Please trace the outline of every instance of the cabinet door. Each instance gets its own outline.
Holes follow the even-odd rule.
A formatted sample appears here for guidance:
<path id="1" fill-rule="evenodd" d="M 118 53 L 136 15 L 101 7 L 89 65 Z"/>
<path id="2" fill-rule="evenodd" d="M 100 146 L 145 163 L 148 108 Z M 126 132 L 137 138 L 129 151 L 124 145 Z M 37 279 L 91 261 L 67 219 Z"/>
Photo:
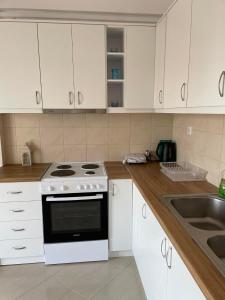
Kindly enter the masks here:
<path id="1" fill-rule="evenodd" d="M 186 107 L 188 82 L 189 51 L 190 45 L 191 16 L 191 8 L 192 0 L 178 0 L 174 5 L 169 12 L 167 16 L 166 48 L 165 67 L 164 95 L 164 108 Z"/>
<path id="2" fill-rule="evenodd" d="M 126 38 L 125 77 L 125 97 L 124 101 L 126 109 L 148 109 L 153 108 L 154 86 L 155 50 L 155 27 L 135 26 L 126 26 Z"/>
<path id="3" fill-rule="evenodd" d="M 37 24 L 33 23 L 0 22 L 0 38 L 1 36 L 0 50 L 0 109 L 34 109 L 42 107 L 39 62 L 38 49 L 37 28 Z"/>
<path id="4" fill-rule="evenodd" d="M 147 298 L 148 299 L 159 300 L 164 300 L 166 295 L 167 271 L 166 262 L 161 253 L 161 245 L 166 237 L 161 227 L 140 193 L 136 186 L 134 184 L 133 189 L 133 211 L 134 219 L 133 252 L 141 279 Z M 165 242 L 163 246 L 166 246 Z"/>
<path id="5" fill-rule="evenodd" d="M 138 269 L 140 274 L 140 268 L 141 262 L 140 264 L 141 259 L 140 255 L 142 246 L 141 243 L 141 232 L 142 212 L 142 208 L 145 203 L 145 202 L 137 187 L 133 184 L 133 231 L 132 246 L 132 250 Z"/>
<path id="6" fill-rule="evenodd" d="M 73 46 L 74 68 L 74 82 L 76 93 L 76 109 L 106 109 L 106 39 L 105 26 L 101 25 L 88 25 L 74 24 L 72 26 Z"/>
<path id="7" fill-rule="evenodd" d="M 162 108 L 163 106 L 164 92 L 164 78 L 165 58 L 166 34 L 166 17 L 162 18 L 158 24 L 157 22 L 156 31 L 156 45 L 155 66 L 155 78 L 154 97 L 154 108 Z"/>
<path id="8" fill-rule="evenodd" d="M 170 264 L 170 256 L 171 258 L 171 269 L 168 269 L 167 294 L 167 300 L 188 300 L 192 299 L 197 300 L 204 300 L 206 299 L 195 281 L 188 270 L 180 257 L 173 246 L 170 245 L 170 250 L 168 254 L 168 259 Z M 172 253 L 171 251 L 172 248 Z"/>
<path id="9" fill-rule="evenodd" d="M 110 180 L 109 183 L 109 241 L 110 251 L 126 251 L 131 250 L 132 236 L 132 180 Z"/>
<path id="10" fill-rule="evenodd" d="M 71 25 L 67 24 L 51 24 L 43 23 L 38 25 L 39 46 L 40 56 L 41 78 L 42 85 L 43 108 L 48 109 L 65 109 L 74 108 L 74 102 L 73 69 L 72 48 Z"/>
<path id="11" fill-rule="evenodd" d="M 213 106 L 225 106 L 225 91 L 223 88 L 225 78 L 224 75 L 220 78 L 221 74 L 225 71 L 225 42 L 224 38 L 225 34 L 225 28 L 224 24 L 225 14 L 225 1 L 221 0 L 216 0 L 212 1 L 208 0 L 193 0 L 192 19 L 191 47 L 190 58 L 190 65 L 189 88 L 188 107 Z"/>

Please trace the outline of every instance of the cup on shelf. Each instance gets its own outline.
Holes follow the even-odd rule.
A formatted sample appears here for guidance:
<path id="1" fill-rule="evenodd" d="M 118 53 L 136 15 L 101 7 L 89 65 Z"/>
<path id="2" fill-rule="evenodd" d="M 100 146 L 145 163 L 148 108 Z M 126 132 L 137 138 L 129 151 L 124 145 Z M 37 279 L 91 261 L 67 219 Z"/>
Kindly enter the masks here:
<path id="1" fill-rule="evenodd" d="M 115 100 L 111 101 L 111 107 L 119 107 L 119 101 L 118 100 Z"/>
<path id="2" fill-rule="evenodd" d="M 112 79 L 121 79 L 121 70 L 118 68 L 113 68 L 111 71 L 112 75 Z"/>

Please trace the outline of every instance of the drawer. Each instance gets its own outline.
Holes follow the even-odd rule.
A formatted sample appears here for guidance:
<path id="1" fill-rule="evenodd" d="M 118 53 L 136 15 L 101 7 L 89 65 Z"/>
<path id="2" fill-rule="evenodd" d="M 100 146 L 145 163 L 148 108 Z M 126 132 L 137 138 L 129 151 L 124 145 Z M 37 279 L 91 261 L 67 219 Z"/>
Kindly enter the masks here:
<path id="1" fill-rule="evenodd" d="M 30 220 L 28 221 L 18 221 L 4 222 L 0 222 L 0 240 L 13 240 L 17 239 L 38 238 L 43 238 L 43 229 L 42 220 Z"/>
<path id="2" fill-rule="evenodd" d="M 40 182 L 21 182 L 17 183 L 1 183 L 0 186 L 0 202 L 21 201 L 41 200 L 41 191 Z"/>
<path id="3" fill-rule="evenodd" d="M 43 244 L 43 240 L 44 239 L 41 238 L 37 239 L 32 239 L 12 240 L 0 241 L 0 258 L 12 258 L 27 257 L 38 256 L 42 256 L 44 255 Z"/>
<path id="4" fill-rule="evenodd" d="M 32 201 L 28 202 L 10 202 L 0 203 L 0 222 L 3 221 L 10 221 L 23 220 L 42 219 L 42 202 L 40 201 Z"/>

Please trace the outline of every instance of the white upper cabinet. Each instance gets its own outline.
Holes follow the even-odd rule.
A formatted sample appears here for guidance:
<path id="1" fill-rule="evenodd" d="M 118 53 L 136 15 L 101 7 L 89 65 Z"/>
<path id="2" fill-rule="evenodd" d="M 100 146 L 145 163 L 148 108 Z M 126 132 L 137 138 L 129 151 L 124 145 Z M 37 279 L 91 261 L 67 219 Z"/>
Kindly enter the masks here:
<path id="1" fill-rule="evenodd" d="M 154 99 L 154 107 L 157 108 L 161 108 L 163 107 L 164 97 L 164 73 L 165 63 L 166 31 L 166 17 L 164 17 L 157 23 L 156 30 L 156 45 L 155 66 L 155 78 Z"/>
<path id="2" fill-rule="evenodd" d="M 126 48 L 125 71 L 125 91 L 124 104 L 125 108 L 130 109 L 148 109 L 153 108 L 154 88 L 154 79 L 155 57 L 155 27 L 139 26 L 126 26 Z"/>
<path id="3" fill-rule="evenodd" d="M 39 48 L 40 54 L 41 80 L 42 84 L 43 108 L 46 109 L 69 109 L 74 108 L 74 95 L 73 72 L 73 58 L 71 29 L 71 25 L 67 24 L 42 23 L 38 25 Z"/>
<path id="4" fill-rule="evenodd" d="M 224 22 L 225 18 L 225 0 L 193 0 L 192 21 L 191 45 L 190 58 L 190 67 L 189 88 L 188 107 L 213 106 L 225 106 L 225 26 Z"/>
<path id="5" fill-rule="evenodd" d="M 32 23 L 0 22 L 0 35 L 1 39 L 0 46 L 0 109 L 42 109 L 41 92 L 39 62 L 38 49 L 37 28 L 37 24 Z"/>
<path id="6" fill-rule="evenodd" d="M 72 26 L 73 48 L 74 70 L 74 82 L 76 94 L 75 99 L 75 107 L 82 109 L 106 109 L 106 34 L 104 25 L 90 25 L 74 24 Z"/>
<path id="7" fill-rule="evenodd" d="M 164 95 L 164 108 L 186 107 L 187 97 L 188 93 L 188 77 L 189 55 L 190 41 L 191 19 L 191 12 L 192 0 L 178 0 L 174 5 L 169 12 L 167 16 L 166 46 L 165 67 Z"/>

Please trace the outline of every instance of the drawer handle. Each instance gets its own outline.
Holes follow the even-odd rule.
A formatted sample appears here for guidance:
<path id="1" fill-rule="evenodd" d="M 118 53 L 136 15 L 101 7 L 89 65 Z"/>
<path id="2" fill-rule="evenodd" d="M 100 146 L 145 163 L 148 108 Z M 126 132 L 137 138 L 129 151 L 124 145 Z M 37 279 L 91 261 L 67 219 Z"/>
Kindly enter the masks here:
<path id="1" fill-rule="evenodd" d="M 13 210 L 15 209 L 9 211 L 15 213 L 21 213 L 25 211 L 23 209 Z"/>
<path id="2" fill-rule="evenodd" d="M 7 194 L 16 195 L 24 193 L 21 191 L 8 191 Z"/>
<path id="3" fill-rule="evenodd" d="M 22 247 L 13 247 L 14 250 L 24 250 L 28 247 L 24 246 L 20 246 Z"/>
<path id="4" fill-rule="evenodd" d="M 25 231 L 25 228 L 19 228 L 17 229 L 15 228 L 10 229 L 15 232 L 20 232 Z"/>

